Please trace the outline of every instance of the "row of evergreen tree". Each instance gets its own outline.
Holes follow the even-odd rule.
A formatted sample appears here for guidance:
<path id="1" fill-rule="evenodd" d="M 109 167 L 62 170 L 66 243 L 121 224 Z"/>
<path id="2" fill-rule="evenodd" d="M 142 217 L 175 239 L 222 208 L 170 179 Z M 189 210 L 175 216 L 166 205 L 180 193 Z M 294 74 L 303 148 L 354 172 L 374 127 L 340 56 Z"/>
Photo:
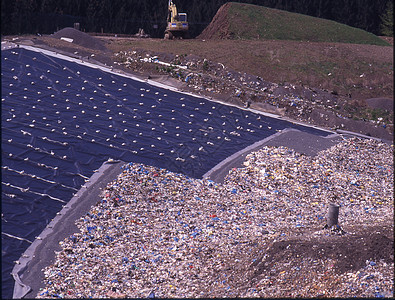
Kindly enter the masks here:
<path id="1" fill-rule="evenodd" d="M 145 32 L 154 37 L 162 37 L 166 24 L 168 0 L 2 0 L 1 15 L 1 35 L 20 34 L 49 34 L 65 27 L 72 27 L 74 23 L 80 23 L 81 30 L 88 32 L 98 32 L 124 34 L 133 34 L 138 32 L 139 28 L 143 28 Z M 232 1 L 253 4 L 295 12 L 332 20 L 365 30 L 378 35 L 392 35 L 392 24 L 393 20 L 392 7 L 392 0 L 256 0 L 245 0 L 243 1 Z M 231 1 L 221 0 L 204 1 L 198 0 L 173 0 L 180 12 L 187 12 L 191 30 L 191 36 L 196 36 L 208 25 L 221 5 Z"/>

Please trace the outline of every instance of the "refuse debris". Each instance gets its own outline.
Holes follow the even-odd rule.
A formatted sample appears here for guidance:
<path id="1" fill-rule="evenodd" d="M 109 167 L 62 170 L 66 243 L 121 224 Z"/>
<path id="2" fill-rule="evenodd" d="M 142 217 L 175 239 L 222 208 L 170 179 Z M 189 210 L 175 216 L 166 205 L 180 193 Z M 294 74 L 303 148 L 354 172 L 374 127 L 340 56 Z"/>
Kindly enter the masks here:
<path id="1" fill-rule="evenodd" d="M 393 147 L 373 140 L 362 140 L 354 138 L 340 143 L 314 157 L 305 156 L 284 147 L 265 147 L 246 156 L 245 168 L 232 168 L 222 185 L 209 180 L 194 179 L 162 169 L 135 163 L 126 164 L 117 180 L 109 184 L 102 194 L 102 200 L 76 223 L 81 231 L 59 243 L 63 250 L 58 253 L 55 263 L 45 269 L 45 288 L 37 294 L 38 298 L 58 297 L 83 298 L 125 295 L 129 298 L 145 298 L 155 290 L 155 297 L 267 297 L 271 296 L 310 297 L 321 295 L 336 297 L 387 295 L 393 296 L 393 263 L 383 261 L 371 263 L 348 273 L 338 273 L 332 268 L 334 261 L 324 255 L 319 259 L 299 258 L 300 265 L 284 265 L 277 263 L 270 273 L 253 276 L 259 269 L 258 253 L 263 256 L 273 242 L 282 241 L 316 228 L 315 238 L 321 242 L 329 236 L 322 229 L 323 211 L 336 197 L 342 208 L 340 215 L 344 228 L 352 228 L 361 223 L 365 224 L 390 221 L 393 216 Z M 370 276 L 357 277 L 364 271 Z M 277 288 L 283 278 L 282 289 Z"/>

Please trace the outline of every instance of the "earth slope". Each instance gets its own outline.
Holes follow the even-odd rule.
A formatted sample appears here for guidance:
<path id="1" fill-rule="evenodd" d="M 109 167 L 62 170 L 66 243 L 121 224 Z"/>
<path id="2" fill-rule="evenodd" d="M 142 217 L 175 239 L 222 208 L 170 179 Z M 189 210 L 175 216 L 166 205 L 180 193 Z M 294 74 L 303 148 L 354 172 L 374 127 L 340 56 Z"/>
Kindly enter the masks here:
<path id="1" fill-rule="evenodd" d="M 388 45 L 387 42 L 372 34 L 360 29 L 355 28 L 336 22 L 328 20 L 266 7 L 254 5 L 230 2 L 225 4 L 220 8 L 210 24 L 202 33 L 198 38 L 203 39 L 256 39 L 279 40 L 288 40 L 318 42 L 334 42 L 379 45 Z"/>

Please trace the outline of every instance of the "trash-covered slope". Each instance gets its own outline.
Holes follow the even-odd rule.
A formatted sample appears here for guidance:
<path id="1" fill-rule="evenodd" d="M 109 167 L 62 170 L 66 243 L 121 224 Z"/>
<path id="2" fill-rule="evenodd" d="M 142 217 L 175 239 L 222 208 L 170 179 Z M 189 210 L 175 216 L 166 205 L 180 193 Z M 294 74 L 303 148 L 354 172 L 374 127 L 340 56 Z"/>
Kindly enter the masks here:
<path id="1" fill-rule="evenodd" d="M 45 270 L 45 288 L 38 292 L 38 298 L 100 298 L 104 297 L 125 298 L 274 297 L 375 297 L 393 297 L 393 160 L 392 155 L 393 147 L 373 140 L 350 139 L 320 153 L 315 158 L 305 156 L 285 147 L 266 147 L 246 157 L 245 168 L 233 169 L 222 185 L 208 180 L 197 180 L 162 169 L 132 163 L 124 165 L 124 172 L 104 190 L 102 200 L 77 222 L 80 231 L 61 242 L 62 250 L 57 255 L 56 262 Z M 333 202 L 340 204 L 339 224 L 347 233 L 340 235 L 323 228 L 328 205 Z"/>

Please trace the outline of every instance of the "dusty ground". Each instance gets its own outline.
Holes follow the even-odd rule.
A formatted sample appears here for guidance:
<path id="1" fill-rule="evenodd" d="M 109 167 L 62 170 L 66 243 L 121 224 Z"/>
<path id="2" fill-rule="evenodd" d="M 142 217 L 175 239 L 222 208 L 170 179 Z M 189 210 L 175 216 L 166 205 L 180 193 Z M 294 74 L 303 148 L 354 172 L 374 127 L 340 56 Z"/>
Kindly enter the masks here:
<path id="1" fill-rule="evenodd" d="M 287 117 L 292 120 L 297 120 L 321 126 L 334 130 L 341 129 L 389 140 L 393 140 L 393 47 L 331 43 L 312 43 L 289 41 L 271 41 L 185 40 L 168 41 L 157 39 L 98 37 L 102 42 L 81 43 L 80 33 L 62 29 L 63 36 L 76 38 L 73 43 L 60 40 L 61 34 L 40 37 L 36 36 L 19 37 L 14 41 L 52 49 L 85 59 L 89 59 L 143 77 L 168 83 L 182 89 L 242 106 L 246 106 Z M 155 63 L 156 60 L 173 64 L 173 66 L 166 66 Z M 187 66 L 186 70 L 178 66 Z"/>

